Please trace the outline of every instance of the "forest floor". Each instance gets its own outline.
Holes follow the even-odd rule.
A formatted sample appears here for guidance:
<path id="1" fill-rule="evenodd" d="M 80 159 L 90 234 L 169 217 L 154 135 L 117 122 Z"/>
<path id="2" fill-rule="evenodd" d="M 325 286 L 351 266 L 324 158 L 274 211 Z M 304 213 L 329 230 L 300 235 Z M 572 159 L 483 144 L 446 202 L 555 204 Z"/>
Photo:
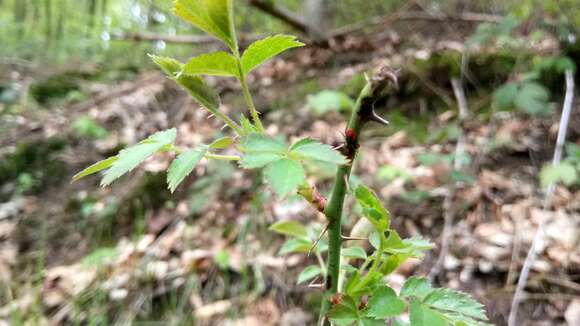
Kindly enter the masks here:
<path id="1" fill-rule="evenodd" d="M 88 165 L 146 137 L 154 131 L 177 127 L 181 145 L 209 143 L 222 128 L 159 72 L 136 72 L 129 78 L 111 83 L 81 78 L 80 89 L 88 96 L 82 100 L 66 100 L 41 108 L 2 114 L 0 124 L 0 182 L 0 325 L 19 322 L 57 324 L 92 323 L 97 324 L 130 323 L 134 321 L 210 325 L 313 325 L 321 293 L 304 285 L 296 285 L 296 275 L 315 258 L 302 255 L 279 256 L 277 252 L 285 240 L 267 230 L 269 225 L 281 219 L 296 219 L 306 224 L 324 224 L 324 218 L 298 198 L 272 203 L 270 191 L 262 191 L 255 173 L 237 170 L 232 164 L 200 165 L 172 197 L 166 189 L 164 172 L 170 156 L 158 156 L 108 188 L 100 188 L 96 177 L 70 184 L 71 176 Z M 558 186 L 548 208 L 543 207 L 544 193 L 539 185 L 539 170 L 552 158 L 560 113 L 538 118 L 513 111 L 494 112 L 490 107 L 491 88 L 508 78 L 505 71 L 488 71 L 501 54 L 477 55 L 469 65 L 472 79 L 465 83 L 471 117 L 459 125 L 450 76 L 461 63 L 461 36 L 438 42 L 428 37 L 438 31 L 429 30 L 425 39 L 401 42 L 404 31 L 340 38 L 323 47 L 312 46 L 299 50 L 285 60 L 277 59 L 255 73 L 253 87 L 270 134 L 283 132 L 288 138 L 310 137 L 332 145 L 340 145 L 346 117 L 327 90 L 339 90 L 345 97 L 356 97 L 364 73 L 383 63 L 402 68 L 400 90 L 380 111 L 393 125 L 385 130 L 376 128 L 363 135 L 362 153 L 356 164 L 356 174 L 379 193 L 391 213 L 393 226 L 404 236 L 422 235 L 440 246 L 445 214 L 455 214 L 448 252 L 434 282 L 473 294 L 485 305 L 492 323 L 505 326 L 516 281 L 537 226 L 544 220 L 546 233 L 526 288 L 528 293 L 521 309 L 521 325 L 573 325 L 580 320 L 580 254 L 577 229 L 580 218 L 580 189 Z M 396 289 L 411 275 L 429 275 L 440 252 L 436 248 L 421 261 L 410 261 L 387 280 Z M 242 104 L 235 83 L 212 79 L 224 98 L 224 111 L 237 112 Z M 469 162 L 460 176 L 454 172 L 448 158 L 455 152 L 458 134 L 463 134 L 465 152 Z M 580 108 L 577 100 L 567 140 L 580 145 Z M 328 193 L 332 173 L 318 170 L 320 188 Z M 449 207 L 443 205 L 455 181 L 459 182 Z M 358 217 L 347 215 L 346 229 L 351 229 Z M 555 98 L 553 112 L 559 112 L 561 99 Z"/>

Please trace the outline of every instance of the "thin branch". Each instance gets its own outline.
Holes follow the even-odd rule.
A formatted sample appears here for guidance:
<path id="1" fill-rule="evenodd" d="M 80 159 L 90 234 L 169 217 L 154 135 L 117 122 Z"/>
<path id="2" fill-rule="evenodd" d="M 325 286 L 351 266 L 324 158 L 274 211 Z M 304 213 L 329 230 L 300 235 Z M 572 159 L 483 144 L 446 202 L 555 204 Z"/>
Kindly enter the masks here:
<path id="1" fill-rule="evenodd" d="M 517 284 L 515 293 L 513 297 L 508 322 L 509 326 L 517 326 L 518 311 L 520 304 L 526 296 L 525 289 L 531 268 L 535 262 L 538 251 L 539 244 L 543 241 L 545 230 L 545 220 L 542 220 L 539 225 L 534 236 L 532 243 L 528 252 Z M 566 70 L 566 90 L 561 119 L 560 121 L 558 135 L 552 165 L 555 166 L 559 165 L 562 157 L 563 147 L 565 142 L 568 125 L 574 97 L 574 76 L 572 70 Z M 553 193 L 555 189 L 555 184 L 551 183 L 548 187 L 546 191 L 543 205 L 545 209 L 549 207 Z"/>
<path id="2" fill-rule="evenodd" d="M 454 182 L 449 185 L 449 188 L 443 204 L 444 214 L 444 225 L 441 237 L 441 249 L 436 262 L 429 273 L 429 278 L 431 281 L 438 276 L 442 268 L 449 249 L 450 242 L 453 231 L 453 222 L 457 213 L 453 205 L 453 201 L 460 182 Z M 460 128 L 455 152 L 453 169 L 460 172 L 463 167 L 463 158 L 465 151 L 465 123 L 468 118 L 469 114 L 467 102 L 464 90 L 460 80 L 453 78 L 451 82 L 454 93 L 458 103 Z"/>

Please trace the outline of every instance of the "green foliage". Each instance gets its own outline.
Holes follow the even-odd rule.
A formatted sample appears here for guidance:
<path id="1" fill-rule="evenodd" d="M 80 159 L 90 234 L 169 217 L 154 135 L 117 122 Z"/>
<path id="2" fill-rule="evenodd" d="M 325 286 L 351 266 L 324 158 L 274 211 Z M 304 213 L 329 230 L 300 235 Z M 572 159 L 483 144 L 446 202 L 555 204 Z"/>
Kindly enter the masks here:
<path id="1" fill-rule="evenodd" d="M 237 48 L 237 44 L 234 30 L 233 17 L 233 5 L 232 0 L 176 0 L 174 8 L 174 13 L 181 18 L 209 34 L 221 40 L 232 49 Z"/>
<path id="2" fill-rule="evenodd" d="M 299 274 L 297 281 L 297 284 L 301 284 L 308 281 L 313 279 L 318 276 L 322 274 L 322 270 L 320 266 L 312 265 L 307 267 Z"/>
<path id="3" fill-rule="evenodd" d="M 240 162 L 240 166 L 247 169 L 264 168 L 264 176 L 268 182 L 279 196 L 283 197 L 296 191 L 306 180 L 305 172 L 301 162 L 308 161 L 318 161 L 335 164 L 344 164 L 348 161 L 341 154 L 327 145 L 321 144 L 310 139 L 303 139 L 288 147 L 285 143 L 265 136 L 260 134 L 252 133 L 246 137 L 241 143 L 241 150 L 245 153 Z"/>
<path id="4" fill-rule="evenodd" d="M 102 127 L 96 122 L 92 119 L 88 117 L 81 117 L 73 122 L 73 128 L 75 132 L 78 136 L 87 138 L 92 139 L 101 139 L 106 138 L 108 134 L 107 130 Z"/>
<path id="5" fill-rule="evenodd" d="M 545 188 L 556 183 L 562 183 L 567 186 L 571 186 L 580 182 L 580 146 L 571 143 L 566 146 L 567 157 L 559 164 L 557 165 L 548 164 L 543 167 L 540 173 L 540 184 Z"/>
<path id="6" fill-rule="evenodd" d="M 378 232 L 382 233 L 388 229 L 390 224 L 390 215 L 388 211 L 382 205 L 374 192 L 369 189 L 363 185 L 360 185 L 355 192 L 356 199 L 363 209 L 363 215 L 368 219 Z"/>
<path id="7" fill-rule="evenodd" d="M 328 90 L 324 90 L 316 94 L 308 96 L 308 105 L 316 114 L 321 115 L 327 112 L 332 111 L 339 111 L 351 109 L 354 104 L 354 102 L 350 97 L 344 93 L 336 91 Z"/>
<path id="8" fill-rule="evenodd" d="M 181 73 L 191 75 L 200 75 L 227 76 L 240 78 L 239 71 L 237 65 L 236 58 L 227 52 L 216 52 L 212 53 L 204 54 L 190 59 L 185 65 Z"/>
<path id="9" fill-rule="evenodd" d="M 81 264 L 87 267 L 99 267 L 107 263 L 111 262 L 118 257 L 119 253 L 116 248 L 99 248 L 83 258 Z"/>
<path id="10" fill-rule="evenodd" d="M 201 160 L 207 152 L 207 146 L 202 146 L 195 149 L 186 150 L 186 151 L 178 155 L 176 159 L 172 162 L 168 170 L 167 179 L 168 186 L 171 192 L 173 193 L 180 183 L 192 172 L 195 167 Z"/>
<path id="11" fill-rule="evenodd" d="M 291 220 L 282 220 L 270 226 L 269 230 L 282 234 L 294 237 L 301 238 L 308 238 L 306 227 L 297 221 Z"/>
<path id="12" fill-rule="evenodd" d="M 274 36 L 270 36 L 252 43 L 244 52 L 241 59 L 241 63 L 244 74 L 247 74 L 260 65 L 266 62 L 276 56 L 289 49 L 304 46 L 304 44 L 296 40 L 296 37 L 288 35 L 276 35 Z"/>
<path id="13" fill-rule="evenodd" d="M 260 65 L 286 50 L 304 45 L 291 36 L 285 35 L 272 36 L 252 43 L 240 57 L 233 21 L 233 0 L 176 0 L 173 8 L 176 15 L 225 43 L 231 52 L 216 52 L 193 57 L 185 64 L 169 57 L 151 56 L 152 60 L 173 80 L 182 87 L 198 102 L 216 117 L 226 123 L 236 135 L 216 139 L 208 145 L 199 144 L 193 148 L 178 149 L 174 144 L 177 135 L 174 129 L 159 132 L 105 160 L 96 163 L 75 175 L 73 181 L 104 170 L 102 185 L 108 185 L 156 153 L 172 151 L 178 154 L 169 167 L 167 178 L 168 187 L 172 193 L 203 158 L 238 162 L 239 167 L 246 169 L 261 169 L 265 180 L 280 198 L 297 193 L 331 216 L 325 202 L 306 180 L 306 171 L 303 165 L 312 162 L 342 166 L 338 171 L 339 175 L 348 168 L 349 160 L 332 147 L 307 138 L 291 144 L 266 135 L 246 81 L 247 74 Z M 485 319 L 481 305 L 461 292 L 432 288 L 421 279 L 411 277 L 399 295 L 384 282 L 385 278 L 408 259 L 423 257 L 425 251 L 434 248 L 429 241 L 417 237 L 404 239 L 394 230 L 390 229 L 390 214 L 373 191 L 360 184 L 353 193 L 364 217 L 370 221 L 374 229 L 367 239 L 375 249 L 369 255 L 362 247 L 352 246 L 342 249 L 342 258 L 338 254 L 341 244 L 338 234 L 329 241 L 323 237 L 322 226 L 315 224 L 305 225 L 293 220 L 284 220 L 271 225 L 270 230 L 290 237 L 279 250 L 281 254 L 313 252 L 319 264 L 306 267 L 298 276 L 297 283 L 304 283 L 321 275 L 325 278 L 329 271 L 322 259 L 322 253 L 329 250 L 329 256 L 337 257 L 345 278 L 344 285 L 326 316 L 336 325 L 384 325 L 386 319 L 397 317 L 408 309 L 411 316 L 411 325 L 427 325 L 476 324 Z M 252 121 L 242 115 L 239 124 L 220 110 L 220 98 L 200 75 L 235 77 L 239 80 Z M 354 103 L 345 95 L 325 92 L 310 100 L 322 112 L 332 107 L 350 107 Z M 514 103 L 523 102 L 528 108 L 548 99 L 532 87 L 521 85 L 526 100 L 518 100 L 518 93 L 512 99 Z M 225 250 L 214 255 L 214 260 L 221 269 L 229 269 L 230 257 Z M 224 155 L 213 152 L 231 148 L 239 155 Z M 406 175 L 400 171 L 385 173 L 388 179 Z M 351 265 L 350 260 L 361 262 L 358 266 Z M 339 273 L 330 263 L 329 270 Z M 448 137 L 453 132 L 445 131 Z"/>

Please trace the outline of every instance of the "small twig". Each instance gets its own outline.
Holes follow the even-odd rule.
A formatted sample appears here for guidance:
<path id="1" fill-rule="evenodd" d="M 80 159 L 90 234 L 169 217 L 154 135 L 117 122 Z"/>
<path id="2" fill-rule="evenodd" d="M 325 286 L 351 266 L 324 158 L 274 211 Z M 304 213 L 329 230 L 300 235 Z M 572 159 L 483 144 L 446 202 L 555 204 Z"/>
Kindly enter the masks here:
<path id="1" fill-rule="evenodd" d="M 444 200 L 443 206 L 444 212 L 444 225 L 441 237 L 441 249 L 436 262 L 429 273 L 429 278 L 431 281 L 438 276 L 443 266 L 445 258 L 448 254 L 451 237 L 453 229 L 453 221 L 455 218 L 456 212 L 453 206 L 453 201 L 459 182 L 454 182 L 449 185 L 448 192 Z M 451 82 L 455 96 L 457 99 L 459 110 L 459 114 L 460 130 L 457 142 L 454 158 L 454 163 L 453 170 L 460 171 L 463 166 L 463 158 L 465 150 L 465 123 L 469 115 L 465 94 L 460 80 L 453 78 Z"/>
<path id="2" fill-rule="evenodd" d="M 536 259 L 539 244 L 542 242 L 545 231 L 545 220 L 542 220 L 539 225 L 534 236 L 532 243 L 525 259 L 512 301 L 508 322 L 508 326 L 516 326 L 518 314 L 519 306 L 525 295 L 525 288 L 531 268 Z M 559 165 L 562 157 L 563 147 L 565 142 L 568 125 L 574 97 L 574 76 L 572 70 L 567 70 L 565 74 L 566 76 L 566 90 L 561 119 L 560 121 L 558 134 L 554 156 L 552 165 L 555 166 Z M 548 206 L 549 207 L 553 193 L 555 189 L 555 184 L 551 183 L 546 190 L 543 206 L 545 210 Z"/>
<path id="3" fill-rule="evenodd" d="M 359 240 L 362 241 L 367 240 L 367 238 L 361 237 L 357 237 L 345 236 L 343 235 L 341 236 L 343 241 L 348 241 L 352 240 L 359 241 Z"/>

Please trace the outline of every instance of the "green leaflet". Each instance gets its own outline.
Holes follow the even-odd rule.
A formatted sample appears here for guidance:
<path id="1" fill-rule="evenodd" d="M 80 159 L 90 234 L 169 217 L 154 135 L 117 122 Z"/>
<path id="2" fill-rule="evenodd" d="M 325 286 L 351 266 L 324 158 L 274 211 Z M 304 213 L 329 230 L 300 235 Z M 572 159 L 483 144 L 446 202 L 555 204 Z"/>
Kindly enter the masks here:
<path id="1" fill-rule="evenodd" d="M 481 320 L 488 320 L 484 312 L 484 306 L 465 293 L 445 288 L 437 288 L 432 291 L 423 299 L 423 303 L 441 311 L 447 311 L 457 313 L 457 314 Z"/>
<path id="2" fill-rule="evenodd" d="M 328 313 L 328 317 L 335 325 L 340 326 L 348 326 L 352 325 L 360 318 L 358 312 L 358 308 L 356 303 L 353 298 L 349 296 L 345 296 L 340 303 L 333 306 Z"/>
<path id="3" fill-rule="evenodd" d="M 119 177 L 132 170 L 141 163 L 167 145 L 172 144 L 176 136 L 176 129 L 173 128 L 165 131 L 161 131 L 154 134 L 139 143 L 138 144 L 120 151 L 117 158 L 106 172 L 101 182 L 102 187 L 110 184 Z"/>
<path id="4" fill-rule="evenodd" d="M 450 326 L 446 319 L 443 315 L 436 311 L 431 309 L 423 304 L 417 299 L 413 299 L 411 302 L 409 311 L 410 315 L 411 326 Z"/>
<path id="5" fill-rule="evenodd" d="M 355 195 L 358 202 L 363 209 L 363 214 L 371 223 L 376 228 L 378 232 L 382 233 L 388 229 L 390 224 L 390 215 L 388 211 L 383 206 L 374 192 L 369 189 L 363 185 L 359 185 L 355 191 Z"/>
<path id="6" fill-rule="evenodd" d="M 404 311 L 406 307 L 406 303 L 402 300 L 398 298 L 394 290 L 387 286 L 383 285 L 378 287 L 374 290 L 372 295 L 368 303 L 368 310 L 366 311 L 366 315 L 373 318 L 379 319 L 383 319 L 400 315 Z"/>
<path id="7" fill-rule="evenodd" d="M 296 191 L 299 185 L 303 184 L 306 180 L 304 171 L 300 163 L 289 159 L 281 159 L 267 165 L 264 171 L 264 175 L 266 179 L 278 196 L 284 197 Z"/>
<path id="8" fill-rule="evenodd" d="M 174 80 L 182 87 L 200 104 L 210 111 L 210 112 L 215 114 L 219 110 L 220 102 L 218 94 L 206 84 L 203 78 L 199 76 L 185 75 L 180 73 L 183 68 L 183 64 L 176 60 L 171 58 L 152 55 L 149 55 L 152 59 L 170 78 Z"/>
<path id="9" fill-rule="evenodd" d="M 321 274 L 322 274 L 322 271 L 320 267 L 315 265 L 310 265 L 312 266 L 307 266 L 299 275 L 297 280 L 297 284 L 300 284 L 315 278 L 316 277 Z"/>
<path id="10" fill-rule="evenodd" d="M 296 40 L 296 36 L 285 35 L 281 35 L 270 36 L 252 43 L 244 52 L 241 59 L 242 67 L 245 75 L 257 67 L 270 59 L 287 50 L 292 48 L 304 46 L 304 44 Z"/>
<path id="11" fill-rule="evenodd" d="M 174 79 L 178 73 L 180 73 L 183 67 L 183 64 L 177 60 L 169 57 L 158 56 L 149 54 L 149 56 L 152 60 L 156 64 L 160 67 L 165 74 Z"/>
<path id="12" fill-rule="evenodd" d="M 568 163 L 560 163 L 559 165 L 555 166 L 551 164 L 543 167 L 540 174 L 540 179 L 542 187 L 547 187 L 551 184 L 562 181 L 566 185 L 571 185 L 578 180 L 578 173 L 576 169 L 572 164 Z"/>
<path id="13" fill-rule="evenodd" d="M 427 280 L 427 279 L 420 277 L 410 277 L 404 284 L 399 296 L 404 297 L 414 297 L 422 299 L 430 293 L 433 289 Z"/>
<path id="14" fill-rule="evenodd" d="M 245 138 L 241 143 L 241 148 L 245 153 L 240 162 L 240 166 L 247 169 L 261 168 L 271 163 L 282 159 L 286 154 L 286 145 L 282 142 L 267 137 L 263 135 L 252 133 Z"/>
<path id="15" fill-rule="evenodd" d="M 118 156 L 113 156 L 95 163 L 92 165 L 86 168 L 80 172 L 74 175 L 72 179 L 73 182 L 85 177 L 101 171 L 108 168 L 115 162 L 118 160 Z"/>
<path id="16" fill-rule="evenodd" d="M 182 73 L 189 75 L 206 75 L 239 77 L 239 71 L 236 60 L 231 54 L 221 51 L 223 52 L 215 52 L 201 55 L 191 58 L 183 67 Z"/>
<path id="17" fill-rule="evenodd" d="M 341 255 L 348 258 L 365 259 L 367 258 L 367 255 L 364 249 L 360 247 L 353 246 L 353 247 L 342 248 Z"/>
<path id="18" fill-rule="evenodd" d="M 307 239 L 308 235 L 306 227 L 301 223 L 297 221 L 293 220 L 283 220 L 275 223 L 270 226 L 269 230 L 277 233 L 291 236 L 301 238 Z"/>
<path id="19" fill-rule="evenodd" d="M 514 103 L 518 108 L 527 113 L 534 115 L 539 114 L 537 115 L 545 114 L 549 112 L 549 107 L 548 102 L 549 98 L 549 94 L 546 88 L 538 83 L 532 82 L 527 82 L 529 83 L 524 83 L 519 91 L 515 96 Z"/>
<path id="20" fill-rule="evenodd" d="M 291 253 L 308 253 L 310 250 L 312 246 L 312 242 L 308 240 L 301 238 L 293 238 L 288 240 L 282 245 L 282 246 L 279 251 L 278 254 L 283 255 Z"/>
<path id="21" fill-rule="evenodd" d="M 195 149 L 191 149 L 179 154 L 176 158 L 171 164 L 168 170 L 167 179 L 168 187 L 172 193 L 173 193 L 180 183 L 192 172 L 195 167 L 201 160 L 205 155 L 207 151 L 207 146 L 202 146 Z"/>
<path id="22" fill-rule="evenodd" d="M 174 11 L 175 15 L 187 21 L 198 28 L 221 40 L 232 49 L 237 49 L 237 43 L 234 29 L 233 18 L 233 0 L 175 0 Z"/>
<path id="23" fill-rule="evenodd" d="M 494 102 L 500 110 L 504 110 L 509 109 L 513 105 L 513 101 L 517 93 L 518 89 L 518 85 L 514 83 L 506 83 L 495 91 L 493 95 L 493 100 Z"/>
<path id="24" fill-rule="evenodd" d="M 348 160 L 341 154 L 330 146 L 328 145 L 312 141 L 307 143 L 303 140 L 303 144 L 296 144 L 292 146 L 291 155 L 295 156 L 300 159 L 303 159 L 323 162 L 340 165 L 348 163 Z"/>
<path id="25" fill-rule="evenodd" d="M 226 136 L 227 137 L 222 137 L 212 142 L 209 146 L 209 148 L 216 149 L 222 149 L 226 148 L 230 146 L 234 143 L 234 139 L 232 137 Z"/>

